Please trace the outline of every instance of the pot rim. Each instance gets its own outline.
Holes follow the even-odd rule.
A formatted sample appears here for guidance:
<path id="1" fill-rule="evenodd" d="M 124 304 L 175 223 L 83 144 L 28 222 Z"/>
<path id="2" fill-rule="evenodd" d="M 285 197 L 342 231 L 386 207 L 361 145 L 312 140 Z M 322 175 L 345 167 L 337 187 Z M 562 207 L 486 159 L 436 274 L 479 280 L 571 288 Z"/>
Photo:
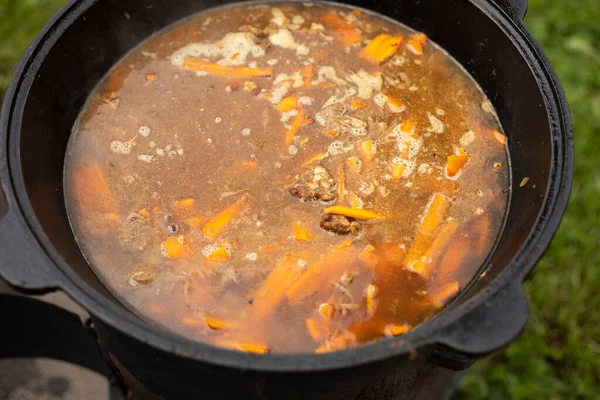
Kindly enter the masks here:
<path id="1" fill-rule="evenodd" d="M 487 0 L 468 0 L 499 27 L 519 51 L 536 79 L 549 117 L 552 141 L 552 161 L 549 185 L 534 229 L 515 257 L 489 286 L 463 303 L 438 315 L 412 331 L 398 338 L 389 338 L 355 348 L 323 354 L 279 354 L 255 355 L 220 348 L 192 340 L 163 329 L 157 329 L 94 291 L 76 275 L 58 253 L 40 226 L 28 197 L 20 167 L 20 121 L 30 87 L 37 70 L 60 36 L 92 6 L 99 0 L 71 0 L 52 19 L 39 34 L 27 51 L 17 69 L 7 92 L 1 128 L 6 129 L 9 171 L 2 171 L 4 176 L 9 178 L 12 192 L 6 194 L 10 204 L 15 204 L 17 214 L 31 232 L 59 274 L 60 288 L 69 294 L 93 316 L 124 333 L 158 349 L 199 361 L 224 366 L 251 370 L 280 372 L 289 371 L 297 372 L 336 369 L 372 362 L 410 353 L 415 349 L 437 344 L 443 330 L 487 301 L 511 282 L 521 283 L 546 250 L 559 224 L 565 209 L 571 185 L 573 165 L 573 143 L 572 128 L 566 99 L 557 77 L 544 52 L 521 22 L 512 20 L 495 4 Z"/>

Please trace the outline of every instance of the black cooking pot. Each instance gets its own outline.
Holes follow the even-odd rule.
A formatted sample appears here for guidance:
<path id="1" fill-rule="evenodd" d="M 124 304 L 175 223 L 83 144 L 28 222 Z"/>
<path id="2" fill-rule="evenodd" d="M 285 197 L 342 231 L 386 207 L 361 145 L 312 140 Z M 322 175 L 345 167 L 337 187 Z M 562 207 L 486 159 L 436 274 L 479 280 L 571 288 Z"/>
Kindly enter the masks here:
<path id="1" fill-rule="evenodd" d="M 63 166 L 66 147 L 74 121 L 97 82 L 126 53 L 155 32 L 187 16 L 231 1 L 205 0 L 73 0 L 60 11 L 36 38 L 18 67 L 6 96 L 1 119 L 0 176 L 6 201 L 0 212 L 0 273 L 11 285 L 30 291 L 63 290 L 90 312 L 101 348 L 128 384 L 140 393 L 176 399 L 199 397 L 229 399 L 248 398 L 375 399 L 394 398 L 431 398 L 427 388 L 443 377 L 447 368 L 460 369 L 508 343 L 523 329 L 529 308 L 521 284 L 549 244 L 564 212 L 572 179 L 573 139 L 568 107 L 560 84 L 545 55 L 521 22 L 526 10 L 526 0 L 360 0 L 341 2 L 375 11 L 424 32 L 457 59 L 481 86 L 494 105 L 509 139 L 513 183 L 507 220 L 497 248 L 470 287 L 448 308 L 410 333 L 354 349 L 320 355 L 253 355 L 226 350 L 195 342 L 142 321 L 121 304 L 105 288 L 83 259 L 67 220 L 63 194 Z M 519 184 L 528 175 L 530 184 L 520 189 Z"/>

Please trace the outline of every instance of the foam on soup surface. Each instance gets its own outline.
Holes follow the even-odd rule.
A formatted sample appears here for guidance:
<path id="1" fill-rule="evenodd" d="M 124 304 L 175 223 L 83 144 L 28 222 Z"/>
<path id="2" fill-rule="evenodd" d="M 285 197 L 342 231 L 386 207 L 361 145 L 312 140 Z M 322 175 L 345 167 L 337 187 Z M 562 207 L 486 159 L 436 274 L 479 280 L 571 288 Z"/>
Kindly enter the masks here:
<path id="1" fill-rule="evenodd" d="M 66 204 L 75 235 L 86 259 L 108 288 L 133 311 L 180 334 L 215 345 L 255 353 L 329 352 L 408 332 L 435 314 L 473 278 L 492 248 L 501 226 L 508 198 L 509 176 L 506 140 L 492 106 L 477 85 L 451 57 L 422 34 L 369 13 L 325 4 L 242 5 L 204 13 L 151 38 L 118 63 L 98 86 L 74 127 L 65 165 Z"/>

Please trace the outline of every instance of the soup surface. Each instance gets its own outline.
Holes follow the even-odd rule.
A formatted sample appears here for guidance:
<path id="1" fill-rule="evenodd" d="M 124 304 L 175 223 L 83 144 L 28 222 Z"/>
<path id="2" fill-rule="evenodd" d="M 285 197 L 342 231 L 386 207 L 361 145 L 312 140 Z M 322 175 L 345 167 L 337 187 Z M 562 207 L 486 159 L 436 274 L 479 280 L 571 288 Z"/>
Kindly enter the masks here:
<path id="1" fill-rule="evenodd" d="M 320 4 L 241 5 L 202 14 L 148 40 L 119 63 L 98 86 L 74 127 L 65 165 L 66 204 L 75 235 L 89 264 L 116 296 L 139 315 L 188 337 L 232 349 L 256 353 L 328 352 L 407 332 L 434 315 L 473 278 L 495 243 L 507 204 L 509 182 L 506 140 L 491 105 L 477 85 L 451 57 L 422 34 L 367 12 Z"/>

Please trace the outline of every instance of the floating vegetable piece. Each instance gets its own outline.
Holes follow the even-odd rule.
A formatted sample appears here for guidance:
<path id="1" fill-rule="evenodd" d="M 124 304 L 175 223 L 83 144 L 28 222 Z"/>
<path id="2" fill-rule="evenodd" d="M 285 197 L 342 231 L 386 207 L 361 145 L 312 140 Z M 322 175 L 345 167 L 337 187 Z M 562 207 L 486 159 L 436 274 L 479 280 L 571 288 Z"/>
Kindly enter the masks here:
<path id="1" fill-rule="evenodd" d="M 286 291 L 302 274 L 305 263 L 303 259 L 290 255 L 286 255 L 283 259 L 279 261 L 253 297 L 252 312 L 256 320 L 260 321 L 265 319 L 270 316 L 275 309 L 279 306 L 285 297 Z"/>
<path id="2" fill-rule="evenodd" d="M 161 250 L 164 255 L 169 258 L 173 259 L 177 259 L 188 255 L 190 250 L 185 241 L 183 236 L 170 236 L 161 243 Z"/>
<path id="3" fill-rule="evenodd" d="M 394 36 L 387 34 L 380 34 L 370 41 L 368 45 L 359 53 L 360 57 L 374 64 L 380 65 L 395 54 L 403 40 L 403 36 Z"/>
<path id="4" fill-rule="evenodd" d="M 301 224 L 296 222 L 292 224 L 293 231 L 295 240 L 301 242 L 310 242 L 314 239 L 312 237 L 305 228 L 301 226 Z"/>
<path id="5" fill-rule="evenodd" d="M 338 42 L 345 46 L 350 46 L 362 42 L 363 38 L 362 34 L 353 26 L 335 12 L 331 11 L 324 16 L 323 19 L 324 25 L 331 30 L 331 33 Z"/>
<path id="6" fill-rule="evenodd" d="M 374 157 L 374 148 L 373 141 L 371 140 L 365 140 L 360 143 L 360 148 L 365 162 L 370 163 L 373 161 Z"/>
<path id="7" fill-rule="evenodd" d="M 446 173 L 448 177 L 452 177 L 456 176 L 467 162 L 470 156 L 467 155 L 452 155 L 447 157 Z"/>
<path id="8" fill-rule="evenodd" d="M 367 221 L 386 218 L 384 216 L 369 210 L 353 208 L 344 206 L 333 206 L 325 209 L 322 213 L 329 214 L 337 214 L 361 220 Z"/>
<path id="9" fill-rule="evenodd" d="M 237 201 L 222 211 L 210 220 L 204 227 L 202 231 L 205 236 L 210 239 L 214 239 L 222 234 L 236 218 L 240 216 L 249 206 L 249 199 L 245 194 Z"/>
<path id="10" fill-rule="evenodd" d="M 507 137 L 502 133 L 496 130 L 492 130 L 491 132 L 495 140 L 499 143 L 503 145 L 505 145 L 507 142 Z"/>
<path id="11" fill-rule="evenodd" d="M 238 66 L 227 66 L 215 63 L 187 57 L 183 61 L 183 68 L 199 72 L 203 72 L 212 75 L 220 75 L 220 76 L 236 78 L 271 77 L 273 73 L 271 68 L 254 68 Z"/>
<path id="12" fill-rule="evenodd" d="M 297 114 L 292 121 L 288 130 L 286 136 L 285 142 L 286 146 L 290 146 L 292 143 L 295 135 L 304 122 L 305 114 L 304 110 L 300 109 Z"/>
<path id="13" fill-rule="evenodd" d="M 423 53 L 423 47 L 426 42 L 427 42 L 427 36 L 421 33 L 416 35 L 411 39 L 407 41 L 406 47 L 409 51 L 416 55 L 422 55 Z"/>

